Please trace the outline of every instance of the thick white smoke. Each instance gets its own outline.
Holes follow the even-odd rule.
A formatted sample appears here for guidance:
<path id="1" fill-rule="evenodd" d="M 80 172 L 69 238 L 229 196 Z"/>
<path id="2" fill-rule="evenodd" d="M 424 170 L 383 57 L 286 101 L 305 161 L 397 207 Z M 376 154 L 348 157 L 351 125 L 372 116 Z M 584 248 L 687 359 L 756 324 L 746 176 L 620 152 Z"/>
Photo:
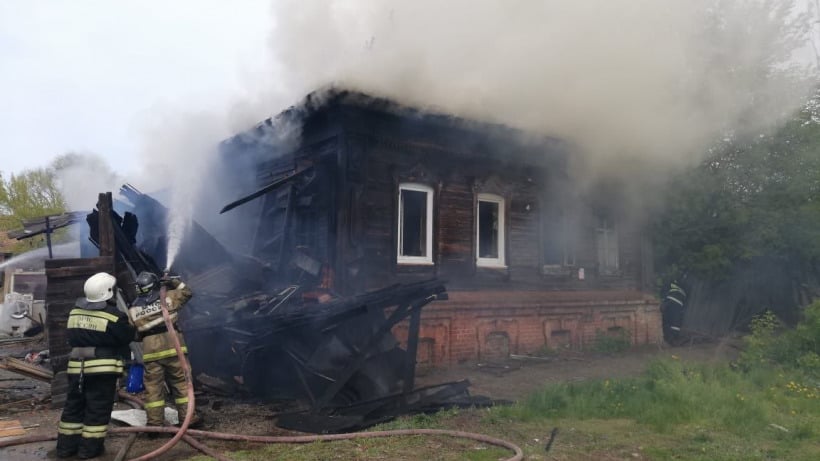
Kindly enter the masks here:
<path id="1" fill-rule="evenodd" d="M 283 0 L 272 3 L 270 45 L 270 73 L 248 77 L 244 94 L 237 96 L 234 106 L 211 114 L 165 113 L 165 117 L 153 119 L 144 148 L 144 190 L 173 187 L 173 213 L 186 223 L 195 197 L 216 187 L 218 178 L 206 177 L 218 142 L 294 104 L 310 92 L 329 85 L 357 90 L 425 109 L 512 126 L 537 135 L 553 135 L 574 142 L 584 153 L 586 173 L 630 174 L 651 164 L 654 172 L 637 176 L 663 176 L 663 168 L 694 164 L 717 138 L 767 131 L 799 107 L 814 80 L 808 77 L 813 69 L 801 55 L 809 49 L 810 22 L 798 0 L 603 0 L 599 1 L 453 0 L 446 2 L 427 0 L 344 1 Z"/>
<path id="2" fill-rule="evenodd" d="M 319 87 L 330 84 L 395 99 L 406 104 L 504 124 L 540 134 L 554 135 L 575 141 L 593 156 L 613 160 L 625 155 L 680 164 L 691 164 L 693 154 L 726 132 L 741 134 L 769 128 L 800 105 L 810 84 L 800 53 L 808 50 L 809 22 L 801 3 L 790 0 L 611 0 L 578 2 L 510 0 L 400 1 L 355 1 L 335 2 L 292 0 L 274 2 L 271 39 L 272 70 L 270 79 L 250 92 L 237 114 L 247 116 L 246 123 L 293 102 Z"/>
<path id="3" fill-rule="evenodd" d="M 112 191 L 116 192 L 125 180 L 112 170 L 107 161 L 99 155 L 88 153 L 71 153 L 58 158 L 53 166 L 57 185 L 65 201 L 68 211 L 91 211 L 96 205 L 99 192 Z"/>
<path id="4" fill-rule="evenodd" d="M 144 153 L 140 183 L 145 192 L 158 192 L 167 199 L 165 204 L 170 210 L 167 235 L 167 244 L 166 267 L 171 268 L 184 238 L 190 227 L 194 209 L 202 192 L 216 182 L 218 178 L 208 178 L 210 164 L 215 159 L 219 141 L 228 136 L 228 129 L 224 122 L 224 117 L 217 114 L 198 113 L 196 114 L 186 113 L 175 116 L 153 119 L 144 129 L 145 141 L 142 147 Z"/>

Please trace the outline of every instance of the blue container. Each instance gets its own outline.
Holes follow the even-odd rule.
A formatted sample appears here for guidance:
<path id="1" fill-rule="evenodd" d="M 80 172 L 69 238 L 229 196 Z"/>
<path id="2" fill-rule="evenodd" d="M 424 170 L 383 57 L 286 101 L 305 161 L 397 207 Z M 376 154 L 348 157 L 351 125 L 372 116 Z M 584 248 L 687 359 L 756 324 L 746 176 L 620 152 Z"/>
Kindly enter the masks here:
<path id="1" fill-rule="evenodd" d="M 144 368 L 143 364 L 133 363 L 129 369 L 127 384 L 126 388 L 127 392 L 132 393 L 138 393 L 144 391 L 143 377 L 144 373 Z"/>

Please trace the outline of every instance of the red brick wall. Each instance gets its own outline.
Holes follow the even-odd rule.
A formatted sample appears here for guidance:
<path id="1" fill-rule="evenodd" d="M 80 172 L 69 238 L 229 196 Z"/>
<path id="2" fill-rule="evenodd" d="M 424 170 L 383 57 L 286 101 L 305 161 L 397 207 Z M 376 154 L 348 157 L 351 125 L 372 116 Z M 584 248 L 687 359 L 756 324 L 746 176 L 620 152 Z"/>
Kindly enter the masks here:
<path id="1" fill-rule="evenodd" d="M 461 362 L 502 359 L 511 354 L 526 354 L 535 352 L 546 346 L 553 349 L 566 348 L 581 350 L 591 347 L 598 332 L 606 333 L 622 330 L 627 333 L 633 345 L 658 343 L 662 339 L 661 318 L 658 300 L 639 292 L 623 291 L 600 292 L 450 292 L 450 300 L 434 302 L 423 310 L 419 349 L 417 359 L 419 366 L 445 366 Z M 407 327 L 405 322 L 394 329 L 394 335 L 406 345 Z"/>

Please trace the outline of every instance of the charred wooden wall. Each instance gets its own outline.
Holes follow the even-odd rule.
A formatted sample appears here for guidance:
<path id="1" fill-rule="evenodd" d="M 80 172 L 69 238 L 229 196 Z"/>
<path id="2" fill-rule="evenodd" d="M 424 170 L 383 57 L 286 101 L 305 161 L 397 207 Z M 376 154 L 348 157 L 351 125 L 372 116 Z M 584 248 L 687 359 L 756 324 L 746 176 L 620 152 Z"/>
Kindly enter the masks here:
<path id="1" fill-rule="evenodd" d="M 530 165 L 479 157 L 474 158 L 440 147 L 372 135 L 349 135 L 349 154 L 360 155 L 363 159 L 354 159 L 365 171 L 354 184 L 356 200 L 352 200 L 346 213 L 351 221 L 350 230 L 353 249 L 358 250 L 361 269 L 355 279 L 359 289 L 373 289 L 392 283 L 436 276 L 448 280 L 450 289 L 642 290 L 643 286 L 645 251 L 640 224 L 626 219 L 618 221 L 619 269 L 606 275 L 598 271 L 596 236 L 596 216 L 587 203 L 568 204 L 578 216 L 572 265 L 560 268 L 557 272 L 544 272 L 544 246 L 551 237 L 544 230 L 544 221 L 552 218 L 547 214 L 564 195 L 552 196 L 547 192 L 549 182 L 557 180 L 548 166 Z M 434 190 L 433 265 L 405 265 L 396 262 L 398 191 L 401 182 L 422 183 Z M 478 194 L 483 192 L 497 194 L 505 199 L 506 268 L 501 269 L 476 266 L 476 208 Z M 577 273 L 584 267 L 584 279 L 580 280 Z M 608 205 L 618 212 L 616 202 Z"/>
<path id="2" fill-rule="evenodd" d="M 273 154 L 257 168 L 256 184 L 262 186 L 282 173 L 312 163 L 321 166 L 318 193 L 311 192 L 291 209 L 301 214 L 286 246 L 277 236 L 286 217 L 277 214 L 286 198 L 279 190 L 260 200 L 253 252 L 277 266 L 290 263 L 280 255 L 286 248 L 300 246 L 316 259 L 334 269 L 334 289 L 347 295 L 396 283 L 438 277 L 448 280 L 450 289 L 571 290 L 643 290 L 651 280 L 651 258 L 638 221 L 626 219 L 616 192 L 594 192 L 588 197 L 576 197 L 575 187 L 567 177 L 565 153 L 556 153 L 549 143 L 521 143 L 517 133 L 483 134 L 483 128 L 434 117 L 411 117 L 364 108 L 331 105 L 305 119 L 300 146 L 286 155 Z M 433 265 L 409 265 L 396 263 L 398 190 L 400 182 L 419 182 L 434 189 Z M 476 267 L 476 196 L 483 192 L 505 197 L 506 269 Z M 618 219 L 619 270 L 605 274 L 597 269 L 596 212 L 605 208 Z M 545 246 L 560 237 L 551 234 L 550 224 L 570 214 L 575 215 L 572 264 L 546 269 Z M 584 280 L 579 280 L 579 268 L 584 268 Z M 306 231 L 314 235 L 304 242 Z M 270 245 L 283 248 L 271 252 Z"/>
<path id="3" fill-rule="evenodd" d="M 332 135 L 311 143 L 306 137 L 304 144 L 295 152 L 261 163 L 257 170 L 256 182 L 260 187 L 270 183 L 272 179 L 293 171 L 308 169 L 293 180 L 264 196 L 259 203 L 252 242 L 253 256 L 270 265 L 276 280 L 272 283 L 282 285 L 293 283 L 304 285 L 320 284 L 326 270 L 335 269 L 337 240 L 336 230 L 339 208 L 336 185 L 339 180 L 337 170 L 338 136 Z"/>

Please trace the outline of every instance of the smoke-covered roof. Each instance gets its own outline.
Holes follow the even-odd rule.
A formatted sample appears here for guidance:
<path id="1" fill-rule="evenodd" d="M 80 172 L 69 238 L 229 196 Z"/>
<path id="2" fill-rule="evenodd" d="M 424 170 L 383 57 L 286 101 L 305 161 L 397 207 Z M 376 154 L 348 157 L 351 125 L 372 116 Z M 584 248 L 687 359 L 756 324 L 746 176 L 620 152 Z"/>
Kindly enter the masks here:
<path id="1" fill-rule="evenodd" d="M 533 162 L 562 160 L 572 148 L 566 140 L 527 132 L 504 125 L 459 117 L 437 111 L 433 104 L 426 108 L 413 107 L 388 98 L 371 95 L 358 91 L 331 86 L 310 92 L 298 103 L 275 116 L 262 121 L 252 128 L 224 141 L 223 147 L 250 149 L 261 146 L 268 150 L 271 146 L 279 147 L 287 136 L 318 115 L 336 110 L 352 109 L 362 114 L 390 116 L 403 120 L 406 125 L 415 124 L 422 128 L 418 131 L 445 130 L 457 132 L 472 139 L 471 145 L 503 143 L 505 154 L 510 155 L 517 150 Z M 471 153 L 480 154 L 482 149 L 471 149 Z"/>

